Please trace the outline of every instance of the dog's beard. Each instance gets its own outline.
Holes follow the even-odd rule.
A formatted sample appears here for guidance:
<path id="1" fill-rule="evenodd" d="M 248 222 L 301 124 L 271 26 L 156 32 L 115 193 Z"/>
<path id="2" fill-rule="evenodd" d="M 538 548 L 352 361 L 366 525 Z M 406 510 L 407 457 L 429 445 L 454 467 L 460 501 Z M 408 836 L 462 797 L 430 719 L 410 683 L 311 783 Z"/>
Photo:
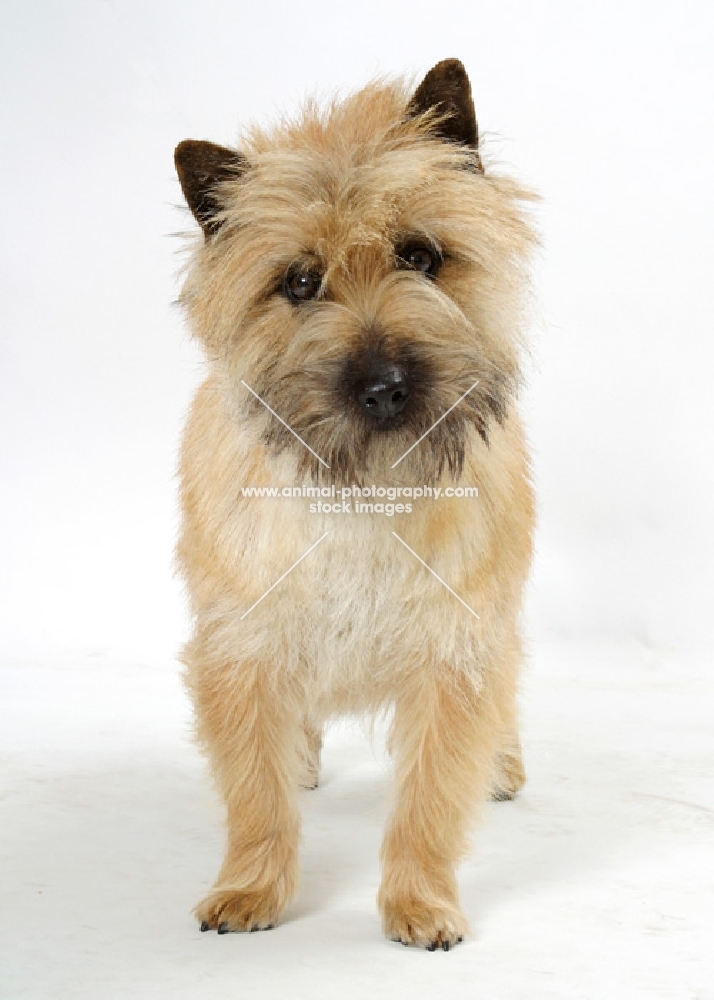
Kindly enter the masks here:
<path id="1" fill-rule="evenodd" d="M 296 477 L 327 485 L 367 485 L 379 478 L 401 483 L 434 485 L 445 475 L 454 480 L 460 479 L 474 430 L 487 445 L 492 421 L 503 423 L 515 388 L 514 377 L 483 358 L 450 354 L 446 367 L 440 358 L 414 344 L 401 347 L 398 358 L 409 373 L 410 396 L 406 408 L 387 425 L 382 425 L 360 410 L 353 388 L 354 355 L 306 370 L 282 373 L 277 379 L 267 372 L 257 391 L 262 398 L 285 422 L 287 428 L 254 399 L 253 416 L 265 424 L 262 439 L 275 455 L 289 451 L 296 463 Z"/>

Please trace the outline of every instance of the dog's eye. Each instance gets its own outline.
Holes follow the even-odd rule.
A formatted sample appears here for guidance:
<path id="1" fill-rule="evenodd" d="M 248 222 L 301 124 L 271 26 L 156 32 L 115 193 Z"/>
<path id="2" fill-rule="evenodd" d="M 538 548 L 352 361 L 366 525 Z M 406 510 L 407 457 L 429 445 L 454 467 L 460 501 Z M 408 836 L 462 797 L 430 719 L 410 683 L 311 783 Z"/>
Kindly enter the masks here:
<path id="1" fill-rule="evenodd" d="M 293 265 L 286 274 L 283 284 L 284 293 L 290 301 L 297 304 L 314 298 L 320 290 L 321 278 L 316 272 L 299 265 Z"/>
<path id="2" fill-rule="evenodd" d="M 435 249 L 427 245 L 421 244 L 410 244 L 397 250 L 397 267 L 418 271 L 432 278 L 436 276 L 443 260 Z"/>

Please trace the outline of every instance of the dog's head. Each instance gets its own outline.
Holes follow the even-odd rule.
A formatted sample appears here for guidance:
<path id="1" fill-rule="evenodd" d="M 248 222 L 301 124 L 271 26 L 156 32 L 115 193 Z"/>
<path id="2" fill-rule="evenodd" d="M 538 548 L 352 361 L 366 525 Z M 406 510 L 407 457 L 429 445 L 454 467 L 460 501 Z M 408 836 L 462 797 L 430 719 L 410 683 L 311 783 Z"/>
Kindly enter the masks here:
<path id="1" fill-rule="evenodd" d="M 469 444 L 488 440 L 490 423 L 504 420 L 516 388 L 525 263 L 534 237 L 519 203 L 528 194 L 510 181 L 484 173 L 469 81 L 461 62 L 450 59 L 435 66 L 413 93 L 400 83 L 377 83 L 322 111 L 310 103 L 297 122 L 285 122 L 273 132 L 251 131 L 239 152 L 190 139 L 176 147 L 175 161 L 184 196 L 203 231 L 181 296 L 195 330 L 244 419 L 253 422 L 257 435 L 273 450 L 291 449 L 299 469 L 354 482 L 389 467 L 427 431 L 433 429 L 405 460 L 401 471 L 431 482 L 445 471 L 458 477 Z M 322 465 L 286 425 L 322 459 Z"/>

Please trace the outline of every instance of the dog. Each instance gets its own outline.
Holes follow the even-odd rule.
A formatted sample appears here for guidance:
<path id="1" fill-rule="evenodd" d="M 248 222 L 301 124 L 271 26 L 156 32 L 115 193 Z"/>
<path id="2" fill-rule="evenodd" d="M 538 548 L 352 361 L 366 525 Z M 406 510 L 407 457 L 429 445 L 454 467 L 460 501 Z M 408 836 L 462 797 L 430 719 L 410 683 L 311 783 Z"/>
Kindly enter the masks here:
<path id="1" fill-rule="evenodd" d="M 459 904 L 455 871 L 480 801 L 513 797 L 524 782 L 516 703 L 522 652 L 519 617 L 531 556 L 534 509 L 527 447 L 517 407 L 528 297 L 528 268 L 536 238 L 529 215 L 530 191 L 484 167 L 469 79 L 461 62 L 450 58 L 433 67 L 416 88 L 401 80 L 380 80 L 326 107 L 309 101 L 296 119 L 246 133 L 239 150 L 188 139 L 176 147 L 175 164 L 186 203 L 199 225 L 180 298 L 190 327 L 206 354 L 208 376 L 197 392 L 187 423 L 180 460 L 182 523 L 176 558 L 188 590 L 194 630 L 182 656 L 200 739 L 227 811 L 227 847 L 215 885 L 195 911 L 202 930 L 224 932 L 272 929 L 298 889 L 299 789 L 317 784 L 323 725 L 340 714 L 388 714 L 395 801 L 381 850 L 382 880 L 377 899 L 385 935 L 396 942 L 447 951 L 469 930 Z M 326 503 L 314 497 L 341 497 L 349 489 L 371 503 Z M 370 502 L 385 494 L 410 501 L 391 505 Z M 478 489 L 478 498 L 461 498 L 464 484 Z"/>

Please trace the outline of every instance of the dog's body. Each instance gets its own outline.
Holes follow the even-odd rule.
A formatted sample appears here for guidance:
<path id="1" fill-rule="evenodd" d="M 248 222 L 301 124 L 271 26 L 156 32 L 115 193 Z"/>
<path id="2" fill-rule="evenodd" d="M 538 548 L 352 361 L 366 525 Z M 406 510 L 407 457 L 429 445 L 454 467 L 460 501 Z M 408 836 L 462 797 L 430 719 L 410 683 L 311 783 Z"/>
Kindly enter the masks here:
<path id="1" fill-rule="evenodd" d="M 228 848 L 215 888 L 196 911 L 204 929 L 237 930 L 272 927 L 297 888 L 298 787 L 316 783 L 322 724 L 334 715 L 394 709 L 390 744 L 396 765 L 397 799 L 382 850 L 384 872 L 379 902 L 386 934 L 407 943 L 447 949 L 465 934 L 454 875 L 475 806 L 490 793 L 510 798 L 523 782 L 514 698 L 521 655 L 517 617 L 530 558 L 533 512 L 526 450 L 514 403 L 525 262 L 534 237 L 517 204 L 527 192 L 483 173 L 468 80 L 460 63 L 451 59 L 435 67 L 411 97 L 400 84 L 375 84 L 323 114 L 310 107 L 299 124 L 287 124 L 271 135 L 254 132 L 240 154 L 206 143 L 182 142 L 175 157 L 184 193 L 207 238 L 194 256 L 182 297 L 195 333 L 206 348 L 211 374 L 198 392 L 188 424 L 182 458 L 183 527 L 178 557 L 190 591 L 196 631 L 184 654 L 198 725 L 228 811 Z M 478 486 L 478 499 L 414 502 L 410 513 L 313 513 L 306 498 L 242 497 L 241 486 L 314 485 Z"/>

